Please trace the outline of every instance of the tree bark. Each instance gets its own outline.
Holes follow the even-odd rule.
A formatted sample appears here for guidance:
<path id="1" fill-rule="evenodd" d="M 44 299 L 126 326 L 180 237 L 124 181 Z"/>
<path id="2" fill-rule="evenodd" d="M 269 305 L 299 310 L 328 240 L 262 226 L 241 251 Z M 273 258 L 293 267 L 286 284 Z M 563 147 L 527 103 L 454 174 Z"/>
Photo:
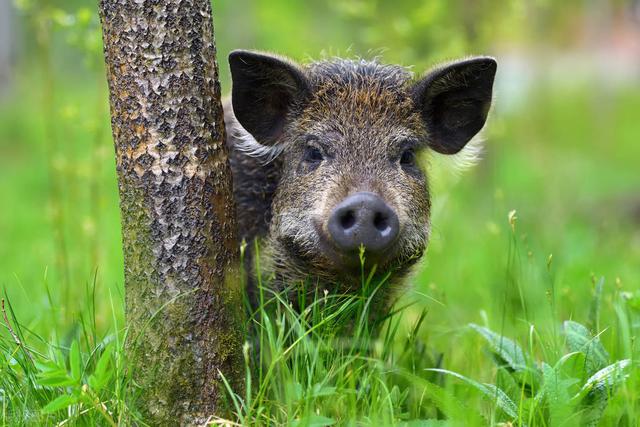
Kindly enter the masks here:
<path id="1" fill-rule="evenodd" d="M 220 411 L 220 397 L 224 394 L 218 371 L 233 383 L 242 367 L 240 316 L 242 312 L 240 281 L 237 266 L 238 251 L 231 178 L 224 138 L 224 128 L 210 4 L 210 0 L 101 0 L 100 9 L 120 195 L 125 272 L 128 367 L 140 398 L 136 405 L 150 425 L 195 424 Z"/>

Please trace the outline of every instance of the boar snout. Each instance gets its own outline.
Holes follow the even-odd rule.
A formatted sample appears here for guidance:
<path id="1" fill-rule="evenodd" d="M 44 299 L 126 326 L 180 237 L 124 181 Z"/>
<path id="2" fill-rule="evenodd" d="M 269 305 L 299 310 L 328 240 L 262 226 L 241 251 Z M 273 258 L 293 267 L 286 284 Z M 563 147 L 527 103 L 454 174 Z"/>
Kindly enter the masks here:
<path id="1" fill-rule="evenodd" d="M 399 222 L 397 214 L 376 194 L 369 192 L 358 192 L 347 197 L 335 207 L 329 217 L 328 228 L 331 237 L 337 248 L 344 252 L 353 252 L 358 250 L 361 244 L 365 247 L 366 254 L 379 255 L 392 246 L 399 234 Z"/>

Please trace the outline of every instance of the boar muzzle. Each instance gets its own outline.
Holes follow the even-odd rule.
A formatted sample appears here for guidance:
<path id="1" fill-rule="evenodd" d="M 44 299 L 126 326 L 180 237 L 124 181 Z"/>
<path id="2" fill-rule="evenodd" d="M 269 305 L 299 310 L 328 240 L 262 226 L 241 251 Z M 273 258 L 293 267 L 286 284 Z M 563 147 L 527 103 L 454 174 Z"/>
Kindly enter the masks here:
<path id="1" fill-rule="evenodd" d="M 365 249 L 365 254 L 380 255 L 392 246 L 399 234 L 399 223 L 398 216 L 388 204 L 373 192 L 358 192 L 347 197 L 334 208 L 330 215 L 328 223 L 328 230 L 336 247 L 343 252 L 356 252 L 362 244 Z"/>

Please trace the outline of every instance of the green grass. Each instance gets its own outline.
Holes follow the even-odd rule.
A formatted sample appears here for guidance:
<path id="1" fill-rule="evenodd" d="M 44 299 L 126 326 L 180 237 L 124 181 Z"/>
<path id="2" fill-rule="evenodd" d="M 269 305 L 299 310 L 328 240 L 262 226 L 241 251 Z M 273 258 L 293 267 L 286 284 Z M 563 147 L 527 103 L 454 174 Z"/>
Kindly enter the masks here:
<path id="1" fill-rule="evenodd" d="M 640 373 L 638 368 L 640 317 L 640 237 L 637 218 L 640 149 L 637 113 L 640 109 L 640 91 L 636 88 L 612 89 L 604 96 L 590 86 L 570 89 L 549 86 L 534 91 L 520 111 L 506 112 L 497 107 L 488 126 L 486 153 L 481 164 L 460 176 L 449 173 L 440 158 L 433 161 L 434 227 L 429 252 L 408 284 L 399 311 L 380 325 L 360 323 L 344 337 L 334 331 L 344 318 L 365 318 L 367 294 L 321 298 L 300 315 L 268 291 L 246 349 L 248 395 L 229 394 L 229 419 L 247 424 L 325 425 L 350 421 L 373 425 L 440 425 L 435 416 L 460 424 L 511 422 L 530 425 L 573 425 L 606 403 L 601 425 L 637 425 L 640 421 Z M 73 82 L 61 78 L 48 87 L 42 74 L 32 70 L 19 77 L 13 92 L 0 105 L 0 285 L 4 290 L 5 307 L 0 335 L 0 422 L 4 425 L 107 425 L 138 417 L 129 390 L 122 344 L 126 333 L 123 322 L 123 272 L 116 177 L 103 76 L 89 73 Z M 598 369 L 630 359 L 629 367 L 611 371 L 604 382 L 588 382 Z M 525 363 L 511 367 L 504 343 L 521 356 Z M 493 386 L 499 387 L 513 404 L 509 404 Z M 594 353 L 607 356 L 591 360 Z"/>
<path id="2" fill-rule="evenodd" d="M 287 297 L 298 292 L 302 302 L 307 294 L 304 284 L 275 294 L 265 281 L 259 289 L 259 306 L 249 316 L 250 333 L 243 348 L 246 375 L 243 395 L 236 392 L 223 377 L 227 405 L 226 418 L 212 417 L 211 424 L 324 426 L 345 424 L 381 426 L 483 425 L 509 422 L 519 425 L 551 426 L 562 425 L 597 425 L 603 419 L 606 425 L 637 425 L 638 395 L 640 377 L 636 365 L 637 347 L 633 338 L 640 323 L 640 294 L 620 294 L 614 302 L 620 351 L 605 347 L 600 330 L 605 280 L 597 281 L 585 325 L 568 319 L 561 329 L 545 335 L 529 324 L 527 339 L 520 343 L 476 323 L 463 328 L 481 338 L 487 354 L 466 353 L 494 364 L 489 382 L 446 368 L 445 356 L 424 339 L 428 334 L 429 307 L 422 306 L 417 298 L 403 297 L 387 316 L 371 316 L 373 298 L 387 282 L 373 282 L 364 269 L 363 286 L 359 295 L 318 294 L 310 305 L 294 309 Z M 124 346 L 126 331 L 118 330 L 118 320 L 114 317 L 115 333 L 97 339 L 95 308 L 90 306 L 80 318 L 77 334 L 66 346 L 48 342 L 20 324 L 12 307 L 3 300 L 2 311 L 10 336 L 0 340 L 3 422 L 12 425 L 113 425 L 145 424 L 135 410 L 135 391 L 128 379 Z M 475 346 L 471 338 L 465 350 Z"/>

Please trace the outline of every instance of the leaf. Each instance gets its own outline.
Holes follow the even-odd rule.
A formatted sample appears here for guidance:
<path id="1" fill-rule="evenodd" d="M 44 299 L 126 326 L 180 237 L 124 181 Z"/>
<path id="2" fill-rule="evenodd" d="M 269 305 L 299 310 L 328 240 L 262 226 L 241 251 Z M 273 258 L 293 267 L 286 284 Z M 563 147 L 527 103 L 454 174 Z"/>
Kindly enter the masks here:
<path id="1" fill-rule="evenodd" d="M 310 414 L 310 415 L 294 421 L 291 424 L 291 426 L 319 427 L 322 427 L 334 425 L 336 422 L 334 419 L 314 414 Z"/>
<path id="2" fill-rule="evenodd" d="M 607 390 L 603 388 L 593 389 L 583 401 L 581 405 L 583 408 L 580 419 L 581 419 L 580 425 L 583 426 L 594 427 L 598 425 L 607 406 L 608 402 L 608 395 Z"/>
<path id="3" fill-rule="evenodd" d="M 107 371 L 106 373 L 100 376 L 93 375 L 93 374 L 89 376 L 87 382 L 93 391 L 98 392 L 103 389 L 110 379 L 111 375 L 111 371 Z"/>
<path id="4" fill-rule="evenodd" d="M 585 368 L 588 375 L 592 375 L 597 371 L 601 369 L 607 365 L 609 360 L 609 355 L 597 337 L 593 337 L 587 328 L 579 323 L 572 321 L 564 321 L 564 331 L 566 338 L 567 346 L 571 352 L 580 352 L 585 354 Z"/>
<path id="5" fill-rule="evenodd" d="M 45 361 L 36 361 L 34 362 L 40 373 L 44 373 L 61 372 L 65 372 L 65 370 L 59 366 L 54 362 L 51 360 L 47 360 Z"/>
<path id="6" fill-rule="evenodd" d="M 572 399 L 580 402 L 583 409 L 581 420 L 581 425 L 590 426 L 597 426 L 606 408 L 609 396 L 613 393 L 616 386 L 621 384 L 627 379 L 629 375 L 627 371 L 631 363 L 630 359 L 624 359 L 616 362 L 602 369 L 589 378 L 581 389 Z"/>
<path id="7" fill-rule="evenodd" d="M 336 387 L 332 387 L 324 385 L 323 385 L 319 383 L 313 386 L 310 397 L 315 398 L 321 397 L 330 396 L 334 395 L 336 391 Z"/>
<path id="8" fill-rule="evenodd" d="M 544 396 L 549 411 L 550 425 L 559 425 L 571 415 L 573 405 L 568 391 L 570 386 L 576 381 L 568 378 L 562 375 L 561 367 L 564 360 L 561 359 L 553 368 L 544 362 L 542 366 L 543 378 L 543 385 L 537 400 L 539 404 L 541 400 Z M 568 359 L 569 355 L 566 355 L 563 359 Z"/>
<path id="9" fill-rule="evenodd" d="M 100 391 L 109 381 L 113 375 L 113 371 L 110 367 L 111 359 L 114 347 L 111 344 L 106 347 L 97 363 L 93 374 L 89 376 L 88 381 L 89 386 L 96 392 Z"/>
<path id="10" fill-rule="evenodd" d="M 464 421 L 465 425 L 486 425 L 486 422 L 476 410 L 467 406 L 450 393 L 441 387 L 416 375 L 400 371 L 397 373 L 408 380 L 420 385 L 425 396 L 429 398 L 433 403 L 454 425 L 459 422 Z"/>
<path id="11" fill-rule="evenodd" d="M 428 419 L 422 420 L 418 419 L 416 420 L 411 420 L 400 423 L 398 427 L 445 427 L 455 425 L 459 425 L 448 420 Z"/>
<path id="12" fill-rule="evenodd" d="M 506 363 L 509 367 L 515 371 L 523 371 L 528 369 L 525 355 L 521 348 L 513 341 L 488 329 L 475 324 L 470 324 L 469 326 L 481 335 L 488 343 L 493 353 L 502 361 Z"/>
<path id="13" fill-rule="evenodd" d="M 41 376 L 39 375 L 37 379 L 37 383 L 43 386 L 56 387 L 61 387 L 68 386 L 76 384 L 76 381 L 68 376 L 66 372 L 63 374 L 57 374 L 59 375 L 54 374 Z"/>
<path id="14" fill-rule="evenodd" d="M 429 369 L 427 370 L 447 374 L 455 377 L 465 382 L 478 390 L 487 398 L 495 403 L 497 407 L 503 411 L 513 419 L 518 419 L 518 410 L 517 406 L 507 395 L 504 391 L 492 384 L 484 383 L 480 383 L 476 381 L 455 372 L 443 369 Z"/>
<path id="15" fill-rule="evenodd" d="M 69 361 L 71 373 L 71 377 L 79 383 L 81 379 L 81 359 L 79 347 L 78 342 L 74 340 L 71 346 L 69 354 Z"/>
<path id="16" fill-rule="evenodd" d="M 488 392 L 483 393 L 488 399 L 492 399 L 498 407 L 508 415 L 514 419 L 518 419 L 518 408 L 516 404 L 508 396 L 503 390 L 493 384 L 487 383 L 480 384 L 485 387 Z"/>
<path id="17" fill-rule="evenodd" d="M 429 384 L 424 390 L 424 392 L 434 403 L 441 412 L 449 419 L 457 421 L 467 420 L 470 425 L 482 425 L 481 416 L 473 409 L 468 407 L 454 396 L 446 391 L 446 390 L 434 384 Z"/>
<path id="18" fill-rule="evenodd" d="M 618 385 L 622 384 L 627 379 L 629 375 L 627 371 L 631 363 L 630 359 L 625 359 L 616 362 L 600 370 L 588 379 L 576 397 L 583 395 L 594 389 L 612 389 Z"/>
<path id="19" fill-rule="evenodd" d="M 78 397 L 74 395 L 69 395 L 65 394 L 58 397 L 50 402 L 44 407 L 42 408 L 42 412 L 46 414 L 53 413 L 66 408 L 78 402 Z"/>
<path id="20" fill-rule="evenodd" d="M 523 397 L 527 397 L 531 394 L 531 390 L 527 388 L 523 389 L 522 385 L 518 383 L 511 373 L 503 367 L 497 369 L 496 376 L 496 380 L 495 384 L 503 390 L 511 399 L 515 401 L 519 400 Z"/>
<path id="21" fill-rule="evenodd" d="M 107 371 L 111 362 L 111 358 L 114 348 L 112 344 L 110 344 L 104 349 L 103 353 L 97 363 L 95 369 L 94 374 L 100 374 Z"/>

